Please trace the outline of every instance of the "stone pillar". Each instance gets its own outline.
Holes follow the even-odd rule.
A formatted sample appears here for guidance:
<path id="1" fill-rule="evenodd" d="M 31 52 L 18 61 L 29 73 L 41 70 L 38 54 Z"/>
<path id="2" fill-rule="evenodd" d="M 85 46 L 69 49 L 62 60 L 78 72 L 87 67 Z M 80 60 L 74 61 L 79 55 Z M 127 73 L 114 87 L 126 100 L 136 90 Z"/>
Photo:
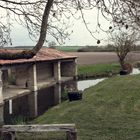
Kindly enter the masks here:
<path id="1" fill-rule="evenodd" d="M 2 71 L 0 69 L 0 125 L 4 123 L 4 118 L 3 114 L 4 116 L 4 110 L 3 112 L 4 106 L 3 96 L 2 89 L 3 86 L 2 81 Z"/>
<path id="2" fill-rule="evenodd" d="M 8 83 L 8 69 L 2 71 L 3 74 L 2 75 L 3 87 L 7 87 Z"/>
<path id="3" fill-rule="evenodd" d="M 27 87 L 32 91 L 37 91 L 37 77 L 36 64 L 34 64 L 29 68 L 28 72 L 28 76 Z"/>
<path id="4" fill-rule="evenodd" d="M 29 116 L 32 118 L 37 117 L 38 113 L 38 106 L 37 97 L 38 93 L 37 88 L 37 75 L 36 68 L 36 64 L 33 64 L 31 68 L 30 68 L 28 72 L 29 74 L 28 80 L 27 83 L 27 87 L 31 90 L 33 94 L 28 95 L 28 101 L 29 103 L 28 102 L 29 106 Z"/>
<path id="5" fill-rule="evenodd" d="M 61 103 L 61 83 L 60 85 L 61 79 L 61 62 L 59 61 L 57 62 L 55 62 L 54 65 L 54 77 L 57 82 L 57 83 L 54 87 L 54 105 L 56 105 L 60 103 Z"/>
<path id="6" fill-rule="evenodd" d="M 74 68 L 73 66 L 74 70 L 74 75 L 76 79 L 78 74 L 77 67 L 77 59 L 75 59 L 74 62 Z"/>
<path id="7" fill-rule="evenodd" d="M 62 62 L 61 67 L 62 70 L 62 74 L 60 74 L 64 77 L 76 77 L 77 75 L 77 59 L 71 59 L 70 61 L 66 61 Z"/>
<path id="8" fill-rule="evenodd" d="M 54 64 L 54 77 L 56 81 L 57 79 L 57 82 L 61 81 L 61 65 L 60 61 L 56 62 Z"/>
<path id="9" fill-rule="evenodd" d="M 61 103 L 61 85 L 62 84 L 58 83 L 54 86 L 54 105 L 56 105 L 60 103 Z"/>

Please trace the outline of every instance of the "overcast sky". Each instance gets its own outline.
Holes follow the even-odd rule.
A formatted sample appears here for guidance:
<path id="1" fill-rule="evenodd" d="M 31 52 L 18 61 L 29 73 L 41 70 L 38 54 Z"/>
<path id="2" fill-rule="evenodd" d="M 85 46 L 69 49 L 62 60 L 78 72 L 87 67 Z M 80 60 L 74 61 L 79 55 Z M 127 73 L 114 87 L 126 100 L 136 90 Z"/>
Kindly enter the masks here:
<path id="1" fill-rule="evenodd" d="M 97 45 L 97 40 L 94 39 L 87 30 L 82 20 L 73 20 L 74 25 L 73 26 L 70 30 L 73 30 L 73 34 L 71 34 L 70 38 L 69 36 L 70 40 L 67 39 L 65 42 L 65 45 Z M 12 46 L 20 46 L 35 45 L 35 42 L 33 41 L 29 38 L 27 30 L 22 27 L 23 26 L 17 25 L 13 28 L 11 35 L 12 39 Z M 88 25 L 90 28 L 90 29 L 95 31 L 97 25 L 97 21 L 96 20 L 97 16 L 96 11 L 89 11 L 85 13 L 85 16 L 88 23 Z M 107 22 L 101 15 L 100 19 L 101 27 L 102 27 L 106 30 L 110 26 L 109 22 Z M 96 33 L 95 36 L 96 38 L 101 39 L 107 39 L 107 34 L 101 31 L 100 33 Z M 101 45 L 103 45 L 107 43 L 107 41 L 101 41 Z M 49 37 L 48 41 L 52 41 L 52 38 Z"/>

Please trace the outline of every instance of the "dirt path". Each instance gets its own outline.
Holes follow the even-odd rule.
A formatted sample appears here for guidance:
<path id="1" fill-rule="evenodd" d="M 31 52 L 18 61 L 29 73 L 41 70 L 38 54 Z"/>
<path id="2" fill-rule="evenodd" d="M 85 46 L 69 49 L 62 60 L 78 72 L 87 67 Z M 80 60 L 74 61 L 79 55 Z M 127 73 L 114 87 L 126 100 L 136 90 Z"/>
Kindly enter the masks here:
<path id="1" fill-rule="evenodd" d="M 90 64 L 105 63 L 118 62 L 118 58 L 116 54 L 112 52 L 74 52 L 70 54 L 77 56 L 78 56 L 78 64 L 82 65 L 83 64 Z M 140 61 L 140 53 L 137 53 L 133 52 L 132 54 L 131 52 L 127 58 L 128 61 Z"/>

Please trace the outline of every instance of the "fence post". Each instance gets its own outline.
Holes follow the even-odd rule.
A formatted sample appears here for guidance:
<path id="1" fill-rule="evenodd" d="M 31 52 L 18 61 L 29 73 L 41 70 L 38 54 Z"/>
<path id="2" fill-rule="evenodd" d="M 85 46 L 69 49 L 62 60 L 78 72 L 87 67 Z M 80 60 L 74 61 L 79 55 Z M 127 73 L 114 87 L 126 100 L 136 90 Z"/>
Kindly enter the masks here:
<path id="1" fill-rule="evenodd" d="M 77 140 L 77 132 L 75 131 L 67 131 L 67 140 Z"/>
<path id="2" fill-rule="evenodd" d="M 16 140 L 15 133 L 16 132 L 2 132 L 2 140 Z"/>

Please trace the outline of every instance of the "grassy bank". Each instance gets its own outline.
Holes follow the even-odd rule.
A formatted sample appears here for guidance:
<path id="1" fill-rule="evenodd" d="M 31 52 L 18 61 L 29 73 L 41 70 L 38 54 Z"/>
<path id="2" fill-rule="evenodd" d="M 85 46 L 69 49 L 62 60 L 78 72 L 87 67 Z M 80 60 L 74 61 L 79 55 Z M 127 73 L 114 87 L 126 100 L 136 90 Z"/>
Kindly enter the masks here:
<path id="1" fill-rule="evenodd" d="M 116 63 L 113 63 L 109 64 L 102 64 L 86 65 L 79 65 L 78 68 L 78 74 L 80 79 L 81 77 L 81 79 L 85 77 L 100 77 L 107 76 L 112 73 L 112 74 L 119 73 L 120 69 L 120 65 Z"/>
<path id="2" fill-rule="evenodd" d="M 77 127 L 78 131 L 78 140 L 129 140 L 139 140 L 140 136 L 140 92 L 139 94 L 140 88 L 139 84 L 140 82 L 140 75 L 136 75 L 134 76 L 119 76 L 107 79 L 99 84 L 84 91 L 83 98 L 84 99 L 80 101 L 70 102 L 67 101 L 51 109 L 43 115 L 35 120 L 34 123 L 44 124 L 47 123 L 75 123 Z M 62 137 L 55 140 L 62 140 Z"/>

